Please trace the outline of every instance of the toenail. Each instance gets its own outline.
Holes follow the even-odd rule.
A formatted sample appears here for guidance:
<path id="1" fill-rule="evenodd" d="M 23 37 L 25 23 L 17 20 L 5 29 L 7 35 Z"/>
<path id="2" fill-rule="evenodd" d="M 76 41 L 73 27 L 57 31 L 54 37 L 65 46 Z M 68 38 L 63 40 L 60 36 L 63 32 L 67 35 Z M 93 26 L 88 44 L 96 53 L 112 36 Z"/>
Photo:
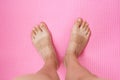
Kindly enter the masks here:
<path id="1" fill-rule="evenodd" d="M 34 26 L 33 31 L 35 31 L 35 27 Z"/>
<path id="2" fill-rule="evenodd" d="M 42 23 L 41 22 L 40 27 L 44 27 L 44 24 Z"/>
<path id="3" fill-rule="evenodd" d="M 81 20 L 82 22 L 82 18 L 78 18 L 79 23 Z"/>
<path id="4" fill-rule="evenodd" d="M 79 18 L 78 20 L 80 23 L 81 19 L 81 18 Z"/>

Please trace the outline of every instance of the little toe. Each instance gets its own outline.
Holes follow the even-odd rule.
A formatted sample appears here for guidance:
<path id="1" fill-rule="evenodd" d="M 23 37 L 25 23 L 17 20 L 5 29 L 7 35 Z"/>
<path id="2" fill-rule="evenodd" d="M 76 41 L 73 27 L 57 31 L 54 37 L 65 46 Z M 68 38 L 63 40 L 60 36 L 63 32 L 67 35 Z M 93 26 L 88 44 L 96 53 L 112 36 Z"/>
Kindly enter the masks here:
<path id="1" fill-rule="evenodd" d="M 48 32 L 48 29 L 46 24 L 44 23 L 46 22 L 41 22 L 40 25 L 41 30 L 47 32 Z"/>
<path id="2" fill-rule="evenodd" d="M 35 34 L 36 35 L 34 31 L 32 29 L 31 36 L 32 40 L 36 39 L 35 38 Z"/>
<path id="3" fill-rule="evenodd" d="M 81 25 L 83 20 L 81 19 L 83 18 L 79 18 L 75 21 L 74 26 L 74 27 L 79 28 Z"/>
<path id="4" fill-rule="evenodd" d="M 89 24 L 86 24 L 85 27 L 84 31 L 85 29 L 85 31 L 86 36 L 89 31 L 90 31 L 89 26 Z"/>
<path id="5" fill-rule="evenodd" d="M 90 37 L 91 33 L 90 29 L 88 27 L 88 30 L 86 34 L 87 37 Z"/>
<path id="6" fill-rule="evenodd" d="M 34 38 L 36 37 L 32 36 L 32 41 L 36 39 Z"/>

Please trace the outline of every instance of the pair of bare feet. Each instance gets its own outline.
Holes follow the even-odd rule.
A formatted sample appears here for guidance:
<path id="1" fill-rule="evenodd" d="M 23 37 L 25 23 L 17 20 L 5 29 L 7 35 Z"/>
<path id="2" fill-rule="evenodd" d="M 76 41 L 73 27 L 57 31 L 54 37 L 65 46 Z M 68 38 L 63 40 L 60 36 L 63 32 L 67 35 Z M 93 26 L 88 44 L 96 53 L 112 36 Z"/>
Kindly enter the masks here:
<path id="1" fill-rule="evenodd" d="M 64 58 L 64 62 L 66 67 L 66 75 L 65 80 L 103 80 L 101 79 L 100 79 L 90 72 L 80 64 L 77 58 L 81 53 L 82 51 L 85 47 L 86 46 L 90 36 L 91 32 L 86 21 L 82 21 L 84 20 L 80 18 L 78 18 L 75 22 L 72 29 L 71 34 L 70 41 Z M 34 45 L 37 50 L 41 55 L 43 58 L 45 62 L 44 66 L 36 73 L 34 74 L 30 74 L 20 77 L 16 78 L 15 80 L 47 80 L 60 80 L 58 74 L 57 75 L 57 70 L 59 66 L 59 63 L 57 58 L 55 49 L 53 44 L 51 35 L 46 24 L 43 22 L 40 23 L 40 24 L 35 27 L 34 28 L 32 31 L 32 41 Z"/>
<path id="2" fill-rule="evenodd" d="M 56 63 L 56 66 L 58 66 L 58 61 L 56 55 L 56 54 L 52 40 L 52 38 L 49 30 L 48 29 L 47 25 L 43 22 L 41 22 L 39 26 L 38 24 L 36 27 L 35 26 L 32 32 L 32 41 L 34 45 L 38 52 L 40 52 L 42 57 L 43 57 L 43 58 L 45 62 L 47 58 L 51 58 L 55 60 L 52 62 Z M 86 46 L 90 36 L 91 31 L 90 30 L 88 26 L 88 23 L 85 21 L 82 20 L 84 19 L 78 18 L 75 22 L 72 29 L 70 40 L 68 47 L 66 51 L 66 55 L 65 56 L 64 61 L 66 60 L 66 56 L 70 55 L 68 54 L 74 54 L 77 58 L 81 53 L 82 51 L 85 47 Z"/>

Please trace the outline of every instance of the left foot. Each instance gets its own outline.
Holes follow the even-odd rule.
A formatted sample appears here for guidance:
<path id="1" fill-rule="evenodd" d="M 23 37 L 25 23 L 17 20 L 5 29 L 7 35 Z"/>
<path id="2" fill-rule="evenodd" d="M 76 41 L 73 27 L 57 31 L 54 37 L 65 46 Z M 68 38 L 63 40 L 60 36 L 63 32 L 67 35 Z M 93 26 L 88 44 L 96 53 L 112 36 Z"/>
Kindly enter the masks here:
<path id="1" fill-rule="evenodd" d="M 58 63 L 55 50 L 53 45 L 51 36 L 46 24 L 43 22 L 41 22 L 40 25 L 38 25 L 35 27 L 34 28 L 32 31 L 32 41 L 35 47 L 40 54 L 41 52 L 41 55 L 45 61 L 48 59 L 50 59 L 54 61 L 57 65 L 58 67 Z"/>

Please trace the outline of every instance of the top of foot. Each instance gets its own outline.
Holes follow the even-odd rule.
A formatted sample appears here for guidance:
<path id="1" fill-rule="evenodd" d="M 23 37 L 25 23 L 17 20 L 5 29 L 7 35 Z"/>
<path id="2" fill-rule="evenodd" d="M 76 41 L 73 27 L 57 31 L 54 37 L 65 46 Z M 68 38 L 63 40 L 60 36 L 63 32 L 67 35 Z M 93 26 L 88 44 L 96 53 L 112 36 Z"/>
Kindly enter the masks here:
<path id="1" fill-rule="evenodd" d="M 78 18 L 75 22 L 72 29 L 70 40 L 69 45 L 67 51 L 67 53 L 76 54 L 74 55 L 79 56 L 87 44 L 88 41 L 91 33 L 90 28 L 87 26 L 89 26 L 87 22 L 85 21 L 82 20 L 84 19 Z"/>
<path id="2" fill-rule="evenodd" d="M 32 31 L 32 41 L 35 47 L 40 54 L 41 52 L 41 55 L 45 61 L 47 58 L 52 58 L 56 60 L 57 63 L 56 54 L 56 53 L 53 45 L 51 36 L 46 24 L 43 22 L 42 21 L 39 25 L 35 26 L 33 30 Z"/>

